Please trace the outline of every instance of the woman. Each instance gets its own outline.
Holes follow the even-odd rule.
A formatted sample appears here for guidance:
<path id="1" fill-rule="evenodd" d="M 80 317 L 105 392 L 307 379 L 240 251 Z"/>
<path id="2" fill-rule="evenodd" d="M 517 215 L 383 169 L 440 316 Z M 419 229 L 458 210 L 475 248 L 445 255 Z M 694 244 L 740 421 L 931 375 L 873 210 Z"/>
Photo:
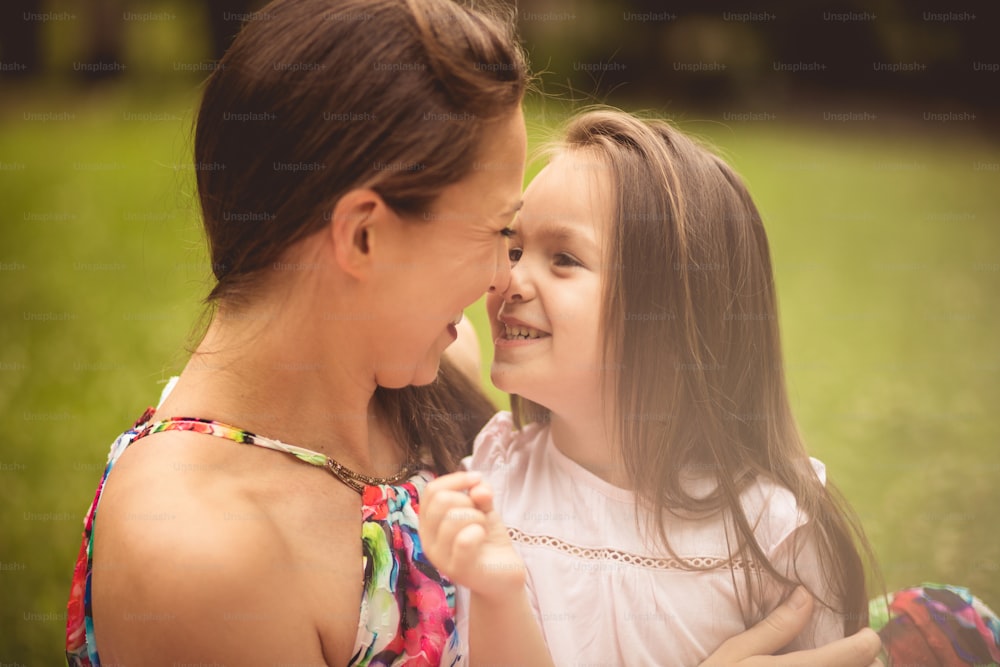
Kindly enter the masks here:
<path id="1" fill-rule="evenodd" d="M 433 475 L 453 469 L 467 447 L 469 422 L 454 418 L 448 400 L 483 406 L 462 393 L 462 380 L 445 371 L 449 384 L 422 391 L 402 388 L 431 384 L 463 310 L 487 289 L 504 288 L 510 276 L 504 235 L 519 203 L 526 141 L 520 105 L 526 82 L 525 64 L 507 21 L 442 0 L 279 0 L 262 9 L 240 34 L 206 85 L 194 139 L 198 189 L 217 283 L 208 298 L 215 310 L 207 332 L 166 400 L 117 440 L 87 523 L 70 604 L 67 651 L 71 664 L 294 664 L 298 665 L 455 664 L 465 660 L 462 630 L 455 627 L 454 587 L 425 560 L 415 531 L 420 490 Z M 717 653 L 721 665 L 778 648 L 793 635 L 797 616 L 788 605 L 770 620 L 790 628 L 760 627 Z M 876 649 L 871 636 L 860 636 L 811 657 L 811 664 L 867 665 Z"/>

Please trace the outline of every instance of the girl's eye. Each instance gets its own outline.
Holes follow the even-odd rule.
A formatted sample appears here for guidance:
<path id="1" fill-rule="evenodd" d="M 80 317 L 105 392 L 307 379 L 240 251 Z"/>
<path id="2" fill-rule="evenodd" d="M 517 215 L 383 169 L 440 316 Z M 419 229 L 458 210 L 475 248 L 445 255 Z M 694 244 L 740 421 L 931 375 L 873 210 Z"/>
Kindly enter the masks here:
<path id="1" fill-rule="evenodd" d="M 520 259 L 523 252 L 521 248 L 511 248 L 508 253 L 509 259 L 512 266 L 516 264 Z"/>
<path id="2" fill-rule="evenodd" d="M 582 265 L 576 258 L 566 253 L 559 253 L 555 255 L 554 262 L 556 266 L 565 267 L 577 267 Z"/>
<path id="3" fill-rule="evenodd" d="M 515 235 L 515 230 L 509 227 L 500 230 L 500 235 L 506 238 L 509 238 Z"/>

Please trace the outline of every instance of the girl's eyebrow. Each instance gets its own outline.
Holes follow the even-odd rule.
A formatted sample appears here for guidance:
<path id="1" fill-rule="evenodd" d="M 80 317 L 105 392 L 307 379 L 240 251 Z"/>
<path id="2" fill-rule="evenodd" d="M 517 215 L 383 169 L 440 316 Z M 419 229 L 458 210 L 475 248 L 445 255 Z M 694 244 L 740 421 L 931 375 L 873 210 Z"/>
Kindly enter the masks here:
<path id="1" fill-rule="evenodd" d="M 567 243 L 573 241 L 581 242 L 590 245 L 595 245 L 594 241 L 576 227 L 571 225 L 556 223 L 550 224 L 541 224 L 529 234 L 537 239 L 551 241 L 557 243 Z M 519 225 L 512 228 L 512 237 L 518 237 L 523 236 Z"/>

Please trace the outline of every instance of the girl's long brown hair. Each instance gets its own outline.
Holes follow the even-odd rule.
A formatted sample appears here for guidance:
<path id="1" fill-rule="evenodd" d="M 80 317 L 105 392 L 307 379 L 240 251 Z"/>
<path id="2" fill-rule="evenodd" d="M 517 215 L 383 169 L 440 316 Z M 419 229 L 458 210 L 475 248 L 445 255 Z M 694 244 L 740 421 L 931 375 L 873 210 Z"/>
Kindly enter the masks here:
<path id="1" fill-rule="evenodd" d="M 347 191 L 361 187 L 373 188 L 392 207 L 417 224 L 434 225 L 424 217 L 444 188 L 472 174 L 482 139 L 494 121 L 508 118 L 520 105 L 528 80 L 526 60 L 514 33 L 514 9 L 479 1 L 475 7 L 450 0 L 276 0 L 253 14 L 206 82 L 196 124 L 194 152 L 198 192 L 216 281 L 206 301 L 235 310 L 253 298 L 260 283 L 291 245 L 327 226 L 333 205 Z M 376 390 L 375 403 L 397 438 L 441 472 L 454 469 L 468 449 L 475 431 L 489 418 L 493 408 L 481 390 L 444 361 L 439 381 L 429 386 Z"/>
<path id="2" fill-rule="evenodd" d="M 858 520 L 832 482 L 824 486 L 815 475 L 790 408 L 782 365 L 775 290 L 769 248 L 761 217 L 741 178 L 721 159 L 666 122 L 640 119 L 621 112 L 601 110 L 582 114 L 569 123 L 563 149 L 586 151 L 606 165 L 614 204 L 605 264 L 618 269 L 605 275 L 602 317 L 607 367 L 621 369 L 604 380 L 616 400 L 611 437 L 621 444 L 621 458 L 630 482 L 647 510 L 649 524 L 644 527 L 676 558 L 664 529 L 667 514 L 697 517 L 723 512 L 736 544 L 730 544 L 730 557 L 760 566 L 743 568 L 749 604 L 740 603 L 747 624 L 760 617 L 764 574 L 791 588 L 796 583 L 774 567 L 754 537 L 754 528 L 740 501 L 740 493 L 759 478 L 770 478 L 793 492 L 799 508 L 810 518 L 807 537 L 815 541 L 832 598 L 819 601 L 843 616 L 846 634 L 868 625 L 865 561 L 875 564 Z M 684 477 L 708 472 L 715 479 L 716 490 L 708 497 L 694 497 L 685 491 Z M 548 418 L 543 407 L 515 396 L 511 402 L 520 423 Z"/>

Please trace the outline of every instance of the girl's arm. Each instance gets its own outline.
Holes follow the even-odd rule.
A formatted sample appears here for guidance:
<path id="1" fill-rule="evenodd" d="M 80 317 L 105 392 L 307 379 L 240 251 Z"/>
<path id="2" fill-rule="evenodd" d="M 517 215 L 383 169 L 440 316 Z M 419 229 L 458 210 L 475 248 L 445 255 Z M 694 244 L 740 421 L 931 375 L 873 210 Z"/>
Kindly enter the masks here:
<path id="1" fill-rule="evenodd" d="M 526 574 L 524 564 L 511 543 L 507 530 L 493 506 L 492 491 L 477 472 L 459 472 L 440 477 L 428 484 L 421 497 L 420 539 L 426 555 L 442 574 L 470 591 L 469 650 L 471 664 L 518 665 L 548 667 L 553 664 L 530 606 L 525 588 Z"/>
<path id="2" fill-rule="evenodd" d="M 470 613 L 470 665 L 507 665 L 549 667 L 554 664 L 550 656 L 522 584 L 517 595 L 511 589 L 511 594 L 502 598 L 487 598 L 472 594 Z"/>

